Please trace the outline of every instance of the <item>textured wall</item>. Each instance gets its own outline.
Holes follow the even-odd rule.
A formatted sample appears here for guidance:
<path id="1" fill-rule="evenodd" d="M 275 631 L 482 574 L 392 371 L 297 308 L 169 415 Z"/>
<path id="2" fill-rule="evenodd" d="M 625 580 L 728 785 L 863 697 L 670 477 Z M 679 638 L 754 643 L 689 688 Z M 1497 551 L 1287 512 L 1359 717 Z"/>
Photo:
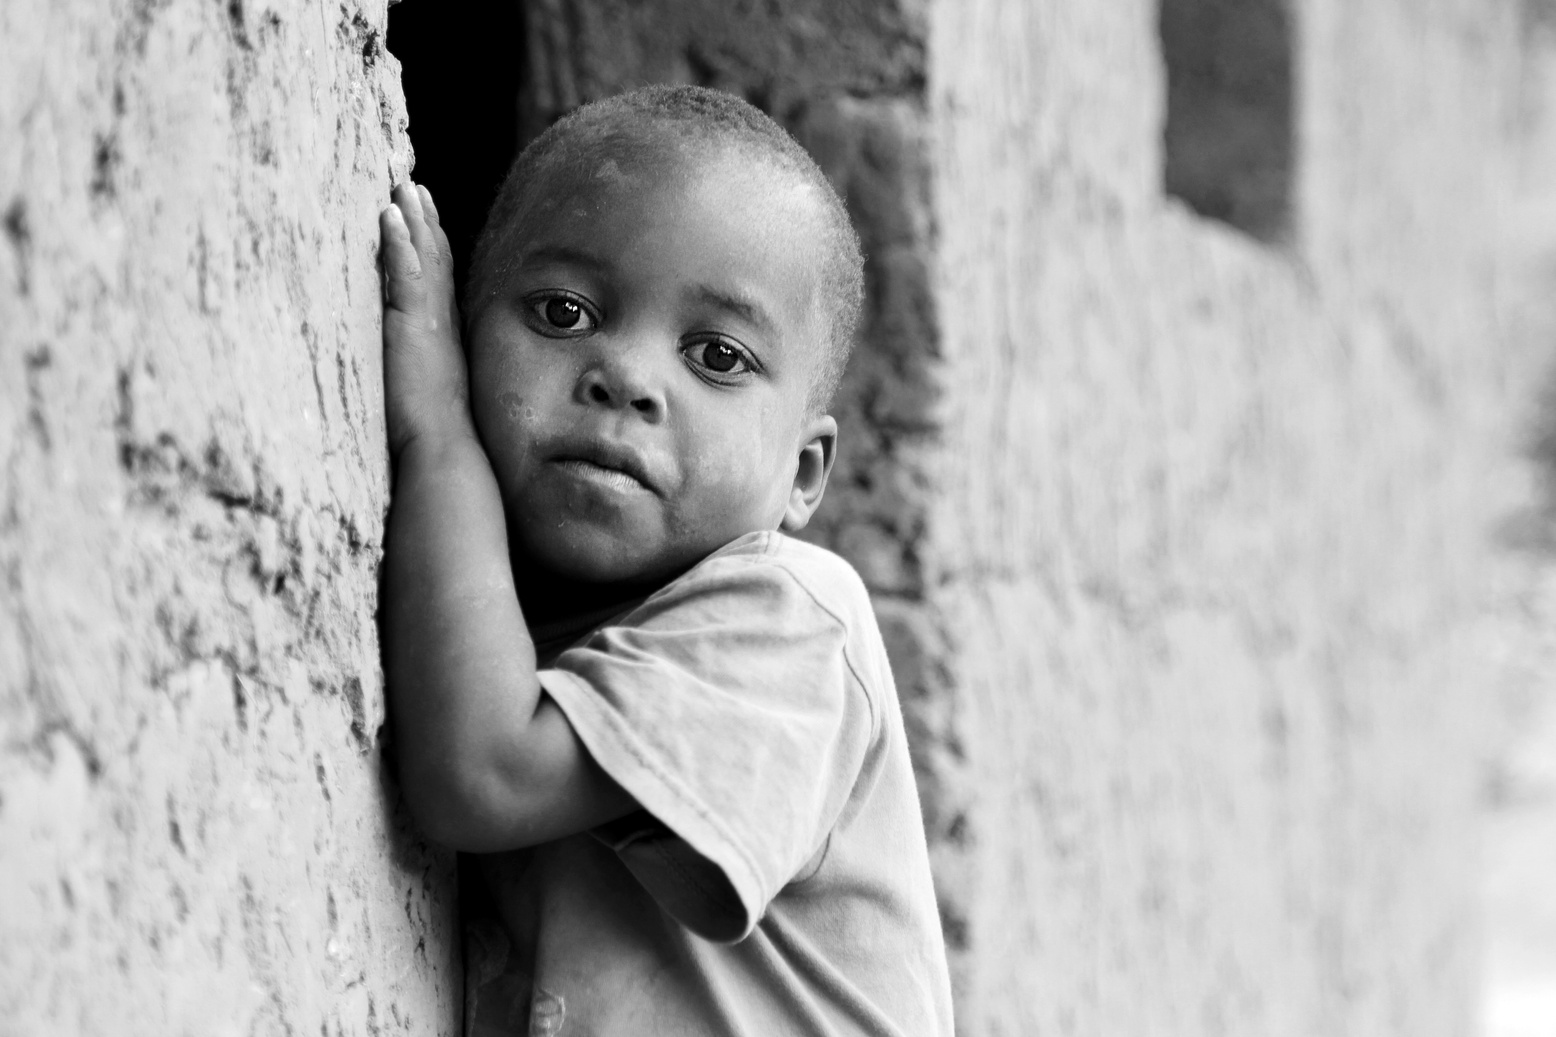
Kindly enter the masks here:
<path id="1" fill-rule="evenodd" d="M 1504 276 L 1498 278 L 1504 328 L 1510 347 L 1523 354 L 1525 401 L 1514 411 L 1525 423 L 1523 445 L 1530 464 L 1521 471 L 1526 495 L 1502 527 L 1502 541 L 1510 548 L 1505 607 L 1484 633 L 1492 657 L 1501 663 L 1495 684 L 1502 723 L 1495 742 L 1496 754 L 1485 789 L 1489 819 L 1482 876 L 1485 929 L 1484 1037 L 1536 1037 L 1556 1016 L 1556 886 L 1550 882 L 1550 863 L 1556 859 L 1556 687 L 1550 676 L 1556 669 L 1556 399 L 1552 347 L 1556 340 L 1556 298 L 1551 289 L 1556 268 L 1556 137 L 1556 5 L 1544 0 L 1521 0 L 1523 33 L 1519 90 L 1508 121 L 1511 167 L 1502 219 Z"/>
<path id="2" fill-rule="evenodd" d="M 376 563 L 387 490 L 381 414 L 376 212 L 408 162 L 396 65 L 380 47 L 384 8 L 291 3 L 0 2 L 0 695 L 0 1029 L 12 1034 L 451 1034 L 457 1024 L 450 860 L 418 843 L 401 817 L 378 750 L 383 710 L 374 624 Z"/>
<path id="3" fill-rule="evenodd" d="M 968 1034 L 1460 1035 L 1469 1032 L 1474 990 L 1473 811 L 1484 707 L 1462 651 L 1485 592 L 1479 581 L 1516 391 L 1492 321 L 1489 209 L 1496 190 L 1499 81 L 1510 36 L 1505 4 L 1293 4 L 1300 90 L 1290 244 L 1268 248 L 1161 197 L 1162 74 L 1150 2 L 936 5 L 930 29 L 940 316 L 947 407 L 931 532 L 935 595 L 952 639 L 959 728 L 972 778 L 963 860 L 969 929 L 958 1012 Z"/>
<path id="4" fill-rule="evenodd" d="M 791 127 L 843 189 L 869 250 L 870 313 L 839 406 L 843 457 L 814 535 L 853 559 L 874 592 L 914 735 L 964 1034 L 1449 1036 L 1467 1032 L 1472 993 L 1469 825 L 1483 721 L 1463 643 L 1481 602 L 1482 541 L 1499 507 L 1523 374 L 1493 334 L 1488 221 L 1506 0 L 1292 4 L 1298 83 L 1294 162 L 1276 246 L 1195 216 L 1163 195 L 1164 68 L 1149 0 L 721 3 L 529 0 L 525 128 L 592 96 L 659 79 L 740 91 Z M 0 1016 L 16 1033 L 449 1033 L 456 1023 L 450 868 L 409 832 L 382 764 L 373 585 L 386 489 L 380 433 L 375 210 L 406 163 L 397 80 L 378 7 L 0 3 L 0 826 Z"/>

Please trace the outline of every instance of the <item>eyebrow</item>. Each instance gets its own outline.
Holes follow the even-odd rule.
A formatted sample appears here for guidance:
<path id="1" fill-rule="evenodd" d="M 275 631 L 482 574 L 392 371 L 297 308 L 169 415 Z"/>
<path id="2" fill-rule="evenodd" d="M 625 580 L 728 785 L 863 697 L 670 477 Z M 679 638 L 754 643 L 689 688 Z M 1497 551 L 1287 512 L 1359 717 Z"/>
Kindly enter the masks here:
<path id="1" fill-rule="evenodd" d="M 768 335 L 773 335 L 777 329 L 774 321 L 757 299 L 743 292 L 720 290 L 708 285 L 699 285 L 693 291 L 698 300 L 729 312 Z"/>
<path id="2" fill-rule="evenodd" d="M 594 271 L 603 271 L 608 265 L 597 257 L 588 252 L 565 245 L 548 244 L 536 248 L 524 254 L 521 266 L 526 267 L 551 263 L 557 263 L 585 268 Z"/>
<path id="3" fill-rule="evenodd" d="M 776 336 L 776 323 L 757 298 L 745 291 L 738 289 L 720 289 L 704 283 L 691 288 L 691 295 L 699 301 L 730 313 L 769 336 Z M 520 267 L 526 268 L 555 263 L 574 266 L 596 273 L 607 273 L 611 265 L 590 252 L 572 246 L 561 244 L 544 244 L 524 254 Z"/>

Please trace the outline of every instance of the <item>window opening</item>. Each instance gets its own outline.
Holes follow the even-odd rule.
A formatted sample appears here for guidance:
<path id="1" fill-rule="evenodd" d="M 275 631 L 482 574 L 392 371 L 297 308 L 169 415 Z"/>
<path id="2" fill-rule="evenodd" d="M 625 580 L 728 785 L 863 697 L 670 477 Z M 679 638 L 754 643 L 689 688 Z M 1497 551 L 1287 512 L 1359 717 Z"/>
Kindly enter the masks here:
<path id="1" fill-rule="evenodd" d="M 1293 114 L 1293 55 L 1291 17 L 1287 0 L 1159 0 L 1160 35 L 1167 76 L 1167 109 L 1164 136 L 1164 189 L 1202 215 L 1228 223 L 1263 241 L 1280 241 L 1289 229 L 1294 145 Z"/>

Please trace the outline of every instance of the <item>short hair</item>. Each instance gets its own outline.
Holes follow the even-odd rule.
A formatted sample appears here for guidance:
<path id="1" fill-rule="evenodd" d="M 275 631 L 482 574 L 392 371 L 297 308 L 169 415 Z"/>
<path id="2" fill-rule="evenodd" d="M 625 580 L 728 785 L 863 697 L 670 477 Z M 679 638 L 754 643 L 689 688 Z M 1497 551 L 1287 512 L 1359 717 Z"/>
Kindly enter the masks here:
<path id="1" fill-rule="evenodd" d="M 814 187 L 822 201 L 822 254 L 818 266 L 823 317 L 827 334 L 809 404 L 818 411 L 829 406 L 850 355 L 864 300 L 863 252 L 844 205 L 827 177 L 794 138 L 766 114 L 735 95 L 703 87 L 656 85 L 576 107 L 532 141 L 514 160 L 485 221 L 472 256 L 464 299 L 467 316 L 485 303 L 503 269 L 499 258 L 527 207 L 526 188 L 582 149 L 586 155 L 624 143 L 643 143 L 646 127 L 662 128 L 679 137 L 696 139 L 744 150 Z"/>

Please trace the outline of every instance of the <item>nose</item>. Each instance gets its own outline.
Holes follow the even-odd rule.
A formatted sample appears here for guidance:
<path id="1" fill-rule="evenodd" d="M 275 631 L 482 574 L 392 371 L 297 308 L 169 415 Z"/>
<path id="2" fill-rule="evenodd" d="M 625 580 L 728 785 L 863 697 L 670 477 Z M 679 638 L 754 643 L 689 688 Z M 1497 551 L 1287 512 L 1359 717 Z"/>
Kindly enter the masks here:
<path id="1" fill-rule="evenodd" d="M 665 401 L 662 387 L 653 375 L 652 366 L 641 348 L 613 349 L 609 354 L 600 357 L 582 372 L 575 390 L 575 399 L 581 404 L 617 409 L 631 409 L 651 423 L 662 422 L 665 412 Z"/>

